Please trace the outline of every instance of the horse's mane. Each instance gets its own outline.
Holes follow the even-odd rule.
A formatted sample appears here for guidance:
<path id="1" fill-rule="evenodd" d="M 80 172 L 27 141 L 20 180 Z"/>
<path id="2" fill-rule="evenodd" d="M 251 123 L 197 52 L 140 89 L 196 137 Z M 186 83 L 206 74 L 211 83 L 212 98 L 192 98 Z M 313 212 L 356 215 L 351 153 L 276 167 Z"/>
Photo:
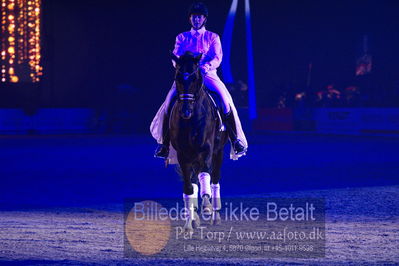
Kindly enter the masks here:
<path id="1" fill-rule="evenodd" d="M 195 62 L 196 58 L 196 57 L 192 52 L 188 51 L 187 50 L 184 54 L 179 57 L 179 61 L 180 63 Z"/>

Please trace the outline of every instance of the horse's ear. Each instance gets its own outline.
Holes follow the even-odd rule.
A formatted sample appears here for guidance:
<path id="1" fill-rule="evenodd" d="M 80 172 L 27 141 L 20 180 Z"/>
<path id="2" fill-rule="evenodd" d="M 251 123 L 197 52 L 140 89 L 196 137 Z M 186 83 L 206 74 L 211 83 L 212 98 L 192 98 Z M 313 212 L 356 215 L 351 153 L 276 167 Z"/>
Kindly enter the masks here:
<path id="1" fill-rule="evenodd" d="M 201 52 L 200 54 L 194 57 L 194 60 L 197 62 L 195 63 L 199 63 L 201 59 L 203 54 Z"/>
<path id="2" fill-rule="evenodd" d="M 170 49 L 169 53 L 170 52 L 171 59 L 177 64 L 179 60 L 179 59 Z"/>

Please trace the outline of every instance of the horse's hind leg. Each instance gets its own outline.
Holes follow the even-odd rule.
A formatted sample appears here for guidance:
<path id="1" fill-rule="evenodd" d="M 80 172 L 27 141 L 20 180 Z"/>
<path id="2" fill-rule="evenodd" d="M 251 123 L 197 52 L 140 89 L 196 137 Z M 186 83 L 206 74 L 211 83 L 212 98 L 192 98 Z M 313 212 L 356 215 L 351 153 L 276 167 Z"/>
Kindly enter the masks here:
<path id="1" fill-rule="evenodd" d="M 211 186 L 212 208 L 213 209 L 211 223 L 214 224 L 220 224 L 221 220 L 220 215 L 220 211 L 222 207 L 221 204 L 220 190 L 220 186 L 219 181 L 221 177 L 221 168 L 223 157 L 223 150 L 220 150 L 214 157 L 213 163 L 212 182 Z"/>
<path id="2" fill-rule="evenodd" d="M 213 184 L 211 185 L 212 195 L 212 213 L 211 224 L 216 225 L 220 224 L 221 222 L 220 212 L 221 208 L 220 186 L 220 184 L 219 183 L 217 184 Z"/>
<path id="3" fill-rule="evenodd" d="M 223 158 L 223 150 L 219 150 L 213 157 L 213 158 L 212 163 L 213 161 L 212 168 L 212 174 L 211 172 L 212 178 L 212 184 L 218 184 L 221 177 L 221 170 Z"/>
<path id="4" fill-rule="evenodd" d="M 205 172 L 200 172 L 202 173 L 199 173 L 198 177 L 200 184 L 200 193 L 202 200 L 202 211 L 203 215 L 211 215 L 212 213 L 212 206 L 210 200 L 212 194 L 211 191 L 211 178 L 209 173 Z"/>

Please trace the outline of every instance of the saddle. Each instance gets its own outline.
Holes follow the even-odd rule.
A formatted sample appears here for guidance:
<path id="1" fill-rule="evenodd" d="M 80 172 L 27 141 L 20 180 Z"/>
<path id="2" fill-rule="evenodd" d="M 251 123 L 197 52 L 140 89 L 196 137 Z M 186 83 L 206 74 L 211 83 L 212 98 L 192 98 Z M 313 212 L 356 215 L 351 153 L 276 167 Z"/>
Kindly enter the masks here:
<path id="1" fill-rule="evenodd" d="M 223 123 L 222 117 L 223 111 L 223 105 L 221 97 L 215 92 L 205 89 L 205 91 L 208 96 L 213 104 L 213 108 L 212 109 L 214 113 L 214 117 L 216 117 L 219 121 L 219 131 L 225 131 L 226 129 Z"/>

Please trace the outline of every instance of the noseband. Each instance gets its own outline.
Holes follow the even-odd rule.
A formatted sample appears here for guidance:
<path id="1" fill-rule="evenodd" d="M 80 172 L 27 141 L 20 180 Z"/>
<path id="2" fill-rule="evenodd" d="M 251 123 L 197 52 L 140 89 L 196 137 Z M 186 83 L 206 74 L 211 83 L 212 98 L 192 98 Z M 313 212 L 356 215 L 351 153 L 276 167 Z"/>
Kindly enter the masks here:
<path id="1" fill-rule="evenodd" d="M 179 99 L 181 100 L 185 100 L 194 101 L 195 99 L 195 95 L 193 94 L 179 94 Z"/>

